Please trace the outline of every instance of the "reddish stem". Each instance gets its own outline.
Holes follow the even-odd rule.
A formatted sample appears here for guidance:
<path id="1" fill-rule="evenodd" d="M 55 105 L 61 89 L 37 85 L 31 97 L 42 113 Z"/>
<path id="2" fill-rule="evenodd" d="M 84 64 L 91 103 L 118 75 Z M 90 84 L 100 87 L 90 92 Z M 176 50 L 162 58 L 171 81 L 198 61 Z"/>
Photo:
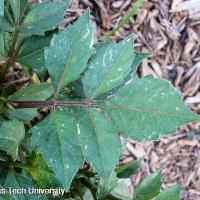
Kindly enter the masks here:
<path id="1" fill-rule="evenodd" d="M 28 108 L 36 108 L 49 107 L 62 106 L 66 106 L 70 107 L 75 106 L 81 106 L 92 107 L 99 104 L 92 101 L 78 102 L 71 102 L 55 100 L 50 100 L 52 101 L 9 101 L 9 104 L 13 106 L 13 108 L 17 109 Z"/>

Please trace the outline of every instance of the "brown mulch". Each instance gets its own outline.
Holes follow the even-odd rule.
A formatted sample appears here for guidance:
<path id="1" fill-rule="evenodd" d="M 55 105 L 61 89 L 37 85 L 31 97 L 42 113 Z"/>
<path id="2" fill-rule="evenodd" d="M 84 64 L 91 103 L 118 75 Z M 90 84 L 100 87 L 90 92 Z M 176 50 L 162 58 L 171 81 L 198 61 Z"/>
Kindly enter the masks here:
<path id="1" fill-rule="evenodd" d="M 149 74 L 162 78 L 170 80 L 176 88 L 180 90 L 184 96 L 184 102 L 196 112 L 200 114 L 200 0 L 145 0 L 143 5 L 138 14 L 131 19 L 129 23 L 114 36 L 113 40 L 117 41 L 122 39 L 132 33 L 135 39 L 135 49 L 139 51 L 146 51 L 151 52 L 151 56 L 143 61 L 139 68 L 140 76 L 145 76 Z M 161 168 L 163 173 L 164 187 L 167 187 L 175 183 L 180 183 L 183 190 L 181 196 L 183 200 L 200 200 L 200 123 L 194 123 L 179 128 L 176 134 L 160 138 L 160 140 L 155 142 L 146 142 L 138 143 L 134 141 L 129 141 L 127 145 L 126 157 L 134 157 L 134 159 L 143 157 L 142 166 L 138 173 L 132 179 L 133 186 L 137 185 L 145 176 L 154 171 Z M 136 0 L 73 0 L 73 4 L 67 13 L 65 21 L 61 26 L 71 23 L 80 16 L 85 9 L 89 7 L 91 10 L 91 17 L 96 34 L 95 40 L 97 41 L 100 37 L 106 35 L 127 12 L 134 4 Z M 26 77 L 19 80 L 26 82 Z M 32 0 L 33 3 L 38 0 Z"/>
<path id="2" fill-rule="evenodd" d="M 146 0 L 138 14 L 131 19 L 129 23 L 114 36 L 112 40 L 119 40 L 132 33 L 135 39 L 135 49 L 142 51 L 148 51 L 152 53 L 148 59 L 144 60 L 139 69 L 141 76 L 152 74 L 158 77 L 170 80 L 176 88 L 180 90 L 184 96 L 184 102 L 188 104 L 195 112 L 200 114 L 200 15 L 200 1 L 196 0 L 182 1 L 184 0 Z M 179 128 L 176 134 L 160 138 L 160 140 L 155 142 L 146 142 L 139 143 L 132 141 L 128 141 L 126 156 L 132 156 L 138 158 L 144 157 L 140 171 L 131 179 L 134 186 L 138 184 L 144 176 L 156 170 L 161 168 L 163 173 L 164 187 L 167 187 L 176 183 L 180 183 L 183 190 L 181 196 L 183 200 L 200 200 L 200 128 L 200 123 L 195 123 Z M 75 0 L 67 15 L 66 23 L 70 23 L 79 16 L 86 7 L 90 7 L 93 23 L 96 33 L 96 40 L 102 36 L 106 35 L 127 12 L 134 4 L 134 0 Z"/>

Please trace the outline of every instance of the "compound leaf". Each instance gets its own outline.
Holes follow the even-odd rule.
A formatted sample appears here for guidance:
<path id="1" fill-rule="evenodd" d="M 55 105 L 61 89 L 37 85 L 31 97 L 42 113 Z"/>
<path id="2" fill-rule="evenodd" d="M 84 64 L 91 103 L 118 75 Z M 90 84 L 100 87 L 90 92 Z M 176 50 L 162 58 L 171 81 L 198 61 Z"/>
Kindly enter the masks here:
<path id="1" fill-rule="evenodd" d="M 53 96 L 52 95 L 54 91 L 52 85 L 48 83 L 43 83 L 39 84 L 34 84 L 30 86 L 26 87 L 20 89 L 8 98 L 9 100 L 14 101 L 30 101 L 45 100 L 51 96 Z"/>
<path id="2" fill-rule="evenodd" d="M 187 106 L 182 103 L 182 97 L 180 93 L 172 87 L 170 83 L 166 81 L 154 78 L 151 76 L 149 76 L 141 79 L 137 79 L 130 84 L 127 85 L 122 88 L 114 95 L 108 100 L 107 105 L 101 107 L 108 112 L 114 123 L 118 128 L 126 137 L 130 137 L 136 140 L 140 141 L 144 139 L 150 139 L 157 140 L 161 135 L 171 133 L 176 131 L 176 127 L 180 126 L 187 123 L 196 121 L 200 120 L 200 117 L 192 112 Z"/>
<path id="3" fill-rule="evenodd" d="M 2 122 L 0 125 L 0 134 L 1 132 L 0 139 L 0 149 L 7 152 L 8 154 L 12 156 L 13 160 L 16 160 L 18 155 L 18 148 L 25 135 L 24 124 L 15 119 L 11 120 Z"/>
<path id="4" fill-rule="evenodd" d="M 119 159 L 121 146 L 120 143 L 119 138 L 114 127 L 113 126 L 105 112 L 100 110 L 94 109 L 85 109 L 80 112 L 80 119 L 77 119 L 77 128 L 79 141 L 84 155 L 85 159 L 89 161 L 92 167 L 97 171 L 104 182 L 108 182 L 112 171 L 117 163 Z"/>
<path id="5" fill-rule="evenodd" d="M 66 1 L 62 2 L 51 2 L 37 3 L 33 4 L 29 12 L 23 21 L 21 27 L 20 31 L 27 34 L 34 35 L 44 35 L 44 32 L 54 29 L 57 25 L 63 21 L 63 19 L 66 9 L 70 6 L 71 2 L 72 1 Z"/>
<path id="6" fill-rule="evenodd" d="M 152 174 L 151 174 L 142 181 L 136 188 L 133 200 L 150 200 L 159 194 L 162 183 L 161 178 L 161 171 L 157 172 L 156 172 Z"/>
<path id="7" fill-rule="evenodd" d="M 30 194 L 30 192 L 28 192 L 28 190 L 34 188 L 34 186 L 31 180 L 28 178 L 19 174 L 14 171 L 10 170 L 7 175 L 5 182 L 5 188 L 11 188 L 22 189 L 22 188 L 26 189 L 27 192 L 22 194 L 15 194 L 16 199 L 19 200 L 36 200 L 34 199 L 43 200 L 47 200 L 47 197 L 43 195 L 35 194 Z"/>
<path id="8" fill-rule="evenodd" d="M 181 190 L 179 185 L 174 185 L 176 186 L 173 186 L 169 188 L 166 189 L 157 196 L 156 200 L 180 200 L 180 190 Z"/>
<path id="9" fill-rule="evenodd" d="M 45 67 L 45 62 L 44 51 L 45 47 L 49 46 L 51 38 L 50 36 L 48 37 L 32 36 L 27 39 L 24 44 L 21 48 L 20 52 L 18 54 L 16 61 L 22 64 L 35 70 L 39 70 L 44 67 Z"/>
<path id="10" fill-rule="evenodd" d="M 93 42 L 93 31 L 90 23 L 89 12 L 90 11 L 86 11 L 73 25 L 67 27 L 65 30 L 61 31 L 58 35 L 54 35 L 53 39 L 52 39 L 50 47 L 46 49 L 45 53 L 46 59 L 46 66 L 51 77 L 54 87 L 56 91 L 56 97 L 62 88 L 71 82 L 77 80 L 87 65 L 88 60 L 93 52 L 92 46 Z"/>
<path id="11" fill-rule="evenodd" d="M 101 47 L 93 58 L 90 62 L 87 70 L 84 75 L 82 79 L 85 96 L 89 99 L 93 99 L 109 90 L 123 82 L 128 73 L 131 69 L 130 67 L 134 58 L 133 47 L 133 40 L 132 36 L 130 36 L 118 44 L 111 44 L 104 46 Z"/>
<path id="12" fill-rule="evenodd" d="M 80 148 L 77 144 L 76 137 L 76 130 L 74 126 L 74 118 L 69 113 L 62 111 L 53 110 L 48 117 L 38 124 L 31 129 L 32 133 L 32 145 L 38 149 L 36 150 L 40 153 L 47 164 L 54 172 L 56 176 L 60 181 L 66 190 L 69 189 L 71 183 L 73 178 L 83 162 L 83 158 L 82 153 Z"/>

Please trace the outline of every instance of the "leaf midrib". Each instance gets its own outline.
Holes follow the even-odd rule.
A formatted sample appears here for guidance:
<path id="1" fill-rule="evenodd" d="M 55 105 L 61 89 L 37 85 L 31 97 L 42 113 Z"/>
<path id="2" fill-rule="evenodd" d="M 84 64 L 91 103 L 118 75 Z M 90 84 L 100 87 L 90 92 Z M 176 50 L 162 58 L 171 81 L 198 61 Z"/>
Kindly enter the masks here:
<path id="1" fill-rule="evenodd" d="M 97 144 L 99 151 L 98 150 L 101 160 L 100 158 L 103 168 L 103 170 L 104 176 L 107 180 L 108 178 L 105 172 L 106 167 L 105 166 L 103 161 L 103 159 L 104 161 L 103 156 L 100 149 L 100 144 L 98 140 L 98 133 L 96 131 L 95 122 L 93 120 L 91 115 L 92 115 L 90 110 L 89 108 L 88 113 L 92 126 L 93 129 L 96 137 L 95 136 Z"/>
<path id="2" fill-rule="evenodd" d="M 67 173 L 66 175 L 65 165 L 63 151 L 63 146 L 61 141 L 59 127 L 58 123 L 56 119 L 57 119 L 56 114 L 56 110 L 54 106 L 53 111 L 54 120 L 53 121 L 55 122 L 56 132 L 57 133 L 56 136 L 57 136 L 60 148 L 59 148 L 61 155 L 61 157 L 63 165 L 64 173 L 65 177 L 65 181 L 66 181 Z"/>
<path id="3" fill-rule="evenodd" d="M 18 144 L 18 142 L 12 138 L 6 137 L 0 137 L 0 139 L 4 139 L 12 142 L 16 144 L 17 146 Z"/>
<path id="4" fill-rule="evenodd" d="M 37 86 L 45 86 L 45 88 L 39 88 L 39 91 L 37 91 L 33 93 L 33 92 L 28 94 L 28 95 L 25 96 L 20 99 L 19 99 L 22 94 L 23 96 L 23 92 L 21 95 L 20 93 L 16 94 L 17 96 L 17 100 L 12 98 L 14 97 L 13 96 L 15 95 L 11 95 L 9 99 L 9 100 L 24 101 L 32 101 L 29 99 L 32 99 L 32 97 L 40 97 L 42 95 L 38 95 L 44 92 L 46 92 L 50 89 L 47 87 L 51 85 L 48 83 L 40 83 L 42 84 L 37 84 Z M 34 85 L 32 85 L 29 87 L 33 86 L 34 88 Z M 30 87 L 29 90 L 27 91 L 30 91 Z M 26 89 L 28 88 L 24 88 Z M 25 91 L 27 90 L 23 90 Z M 33 98 L 35 99 L 37 98 Z"/>
<path id="5" fill-rule="evenodd" d="M 67 57 L 67 62 L 66 64 L 63 72 L 59 83 L 57 89 L 55 93 L 55 97 L 57 97 L 61 89 L 61 85 L 65 76 L 67 75 L 65 74 L 69 71 L 68 67 L 70 63 L 72 55 L 73 55 L 73 50 L 74 52 L 75 45 L 77 42 L 79 36 L 82 31 L 85 20 L 82 24 L 82 25 L 78 32 L 77 36 L 74 41 L 72 45 L 69 57 Z"/>
<path id="6" fill-rule="evenodd" d="M 45 47 L 42 48 L 32 52 L 20 57 L 20 56 L 16 59 L 18 60 L 23 59 L 32 55 L 39 52 L 40 51 L 44 50 Z"/>
<path id="7" fill-rule="evenodd" d="M 122 52 L 119 57 L 118 56 L 114 65 L 114 67 L 111 67 L 111 68 L 105 77 L 103 81 L 102 79 L 102 82 L 99 87 L 95 90 L 91 97 L 91 99 L 93 99 L 97 96 L 96 95 L 103 85 L 104 85 L 107 78 L 113 70 L 114 68 L 115 70 L 115 68 L 118 63 L 120 59 L 121 61 L 121 58 L 124 54 L 125 50 L 126 52 L 126 47 L 130 44 L 127 42 L 127 44 L 125 46 L 123 51 Z M 115 87 L 114 85 L 111 89 Z M 117 45 L 119 45 L 118 43 Z"/>
<path id="8" fill-rule="evenodd" d="M 34 24 L 35 23 L 42 18 L 44 18 L 48 16 L 48 15 L 52 15 L 52 14 L 57 12 L 65 6 L 63 4 L 63 6 L 55 10 L 56 11 L 52 13 L 52 12 L 45 15 L 41 15 L 41 16 L 35 19 L 35 20 L 28 23 L 24 23 L 22 24 L 22 28 L 25 28 L 31 24 Z M 66 4 L 66 8 L 68 5 L 69 4 Z M 59 4 L 62 4 L 60 3 L 56 2 Z M 54 1 L 53 3 L 55 3 Z"/>
<path id="9" fill-rule="evenodd" d="M 148 113 L 153 114 L 166 115 L 182 118 L 191 119 L 192 121 L 192 119 L 198 120 L 200 119 L 197 115 L 197 117 L 188 117 L 184 115 L 186 114 L 180 114 L 168 112 L 161 111 L 155 110 L 138 109 L 136 108 L 130 108 L 126 106 L 118 106 L 110 104 L 105 105 L 101 104 L 99 104 L 98 107 L 99 107 L 106 111 L 107 110 L 109 109 L 112 110 L 128 111 L 131 112 L 139 112 L 144 113 L 144 112 Z"/>

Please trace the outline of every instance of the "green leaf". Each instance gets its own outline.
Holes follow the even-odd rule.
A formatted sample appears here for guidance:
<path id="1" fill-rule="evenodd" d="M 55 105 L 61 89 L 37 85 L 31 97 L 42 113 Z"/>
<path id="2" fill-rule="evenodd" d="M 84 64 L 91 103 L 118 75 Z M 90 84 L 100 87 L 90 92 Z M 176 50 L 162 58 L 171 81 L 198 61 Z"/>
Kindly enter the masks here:
<path id="1" fill-rule="evenodd" d="M 54 87 L 56 91 L 56 95 L 57 97 L 61 89 L 73 81 L 79 78 L 80 75 L 86 67 L 88 60 L 91 55 L 93 51 L 92 45 L 93 43 L 93 31 L 90 23 L 89 12 L 90 11 L 86 11 L 73 25 L 67 27 L 65 30 L 61 31 L 58 35 L 54 35 L 53 39 L 52 39 L 50 47 L 46 49 L 45 54 L 46 62 L 46 66 L 51 77 Z"/>
<path id="2" fill-rule="evenodd" d="M 124 84 L 132 78 L 138 67 L 142 61 L 150 55 L 149 53 L 137 52 L 135 52 L 135 56 L 133 61 L 131 65 L 131 69 L 129 73 L 124 80 L 124 83 L 122 84 Z"/>
<path id="3" fill-rule="evenodd" d="M 115 87 L 124 81 L 124 79 L 127 75 L 131 69 L 130 67 L 134 58 L 133 47 L 133 40 L 132 36 L 130 36 L 118 44 L 110 44 L 102 47 L 97 53 L 95 57 L 91 60 L 89 64 L 88 69 L 85 73 L 83 78 L 82 79 L 85 96 L 89 99 L 93 99 L 111 89 Z"/>
<path id="4" fill-rule="evenodd" d="M 51 38 L 50 36 L 48 37 L 32 36 L 27 39 L 24 44 L 21 48 L 17 58 L 16 57 L 16 61 L 22 64 L 35 70 L 41 70 L 41 68 L 45 67 L 45 63 L 44 50 L 45 47 L 49 46 Z"/>
<path id="5" fill-rule="evenodd" d="M 117 186 L 113 189 L 111 193 L 112 195 L 113 196 L 119 199 L 126 200 L 132 200 L 133 198 L 133 193 L 132 189 L 129 188 L 132 188 L 132 184 L 130 179 L 121 179 L 119 180 L 118 181 Z"/>
<path id="6" fill-rule="evenodd" d="M 100 176 L 103 180 L 105 182 L 109 181 L 110 175 L 112 171 L 117 163 L 119 159 L 120 151 L 121 148 L 120 141 L 117 135 L 116 131 L 105 112 L 97 109 L 86 109 L 79 113 L 80 117 L 77 121 L 77 128 L 79 141 L 84 155 L 85 159 L 89 161 L 92 167 L 98 172 Z"/>
<path id="7" fill-rule="evenodd" d="M 150 54 L 150 53 L 139 52 L 135 52 L 135 56 L 131 66 L 132 70 L 131 73 L 132 73 L 136 70 L 137 70 L 138 65 L 142 62 L 143 59 L 147 58 Z"/>
<path id="8" fill-rule="evenodd" d="M 83 195 L 83 200 L 94 200 L 93 196 L 90 190 L 88 188 Z M 69 200 L 74 200 L 72 199 L 66 199 Z"/>
<path id="9" fill-rule="evenodd" d="M 40 155 L 35 152 L 33 152 L 32 155 L 27 158 L 27 160 L 26 165 L 29 167 L 25 167 L 25 171 L 30 174 L 33 179 L 34 182 L 41 188 L 58 188 L 61 186 L 60 182 L 56 179 L 54 174 L 50 168 L 48 168 L 47 164 L 46 164 L 41 155 Z"/>
<path id="10" fill-rule="evenodd" d="M 31 189 L 35 187 L 30 179 L 19 174 L 14 171 L 9 170 L 7 177 L 5 181 L 5 188 L 11 188 L 20 189 L 24 188 L 27 191 L 26 194 L 15 194 L 16 199 L 19 200 L 36 200 L 34 199 L 43 200 L 47 200 L 47 197 L 43 195 L 35 194 L 30 194 L 28 191 L 28 189 Z"/>
<path id="11" fill-rule="evenodd" d="M 4 44 L 3 43 L 4 47 L 4 57 L 7 58 L 8 57 L 8 53 L 10 45 L 12 41 L 12 37 L 10 33 L 6 32 L 3 32 L 3 36 Z"/>
<path id="12" fill-rule="evenodd" d="M 136 173 L 140 166 L 141 161 L 139 160 L 135 160 L 137 161 L 133 161 L 125 164 L 115 169 L 116 174 L 117 172 L 117 177 L 120 178 L 129 178 Z"/>
<path id="13" fill-rule="evenodd" d="M 5 162 L 9 159 L 9 157 L 6 153 L 6 152 L 0 150 L 0 161 Z"/>
<path id="14" fill-rule="evenodd" d="M 9 96 L 8 100 L 15 101 L 31 101 L 44 100 L 48 99 L 52 95 L 54 91 L 52 85 L 48 83 L 42 83 L 40 84 L 34 84 L 30 86 L 19 89 L 18 91 L 13 94 L 14 95 Z"/>
<path id="15" fill-rule="evenodd" d="M 0 30 L 3 30 L 8 32 L 12 32 L 14 29 L 13 25 L 8 22 L 8 20 L 4 17 L 0 16 Z"/>
<path id="16" fill-rule="evenodd" d="M 0 16 L 4 16 L 4 0 L 0 0 Z"/>
<path id="17" fill-rule="evenodd" d="M 5 55 L 4 44 L 4 36 L 3 31 L 0 31 L 0 61 L 4 60 L 5 59 Z"/>
<path id="18" fill-rule="evenodd" d="M 103 99 L 107 99 L 107 97 L 113 95 L 115 93 L 121 88 L 125 85 L 126 85 L 127 82 L 130 81 L 131 77 L 132 79 L 135 72 L 136 71 L 138 66 L 142 61 L 145 58 L 149 55 L 149 53 L 145 53 L 135 52 L 135 56 L 133 61 L 131 65 L 131 68 L 128 74 L 120 84 L 103 94 L 98 97 L 98 99 L 103 100 Z M 75 89 L 77 89 L 76 87 Z M 79 91 L 81 91 L 80 89 Z"/>
<path id="19" fill-rule="evenodd" d="M 9 191 L 4 188 L 1 186 L 0 185 L 0 189 L 2 192 L 0 194 L 0 200 L 17 200 L 17 198 L 13 196 L 13 195 L 9 193 Z"/>
<path id="20" fill-rule="evenodd" d="M 102 105 L 102 108 L 108 112 L 113 122 L 126 137 L 130 137 L 135 140 L 140 141 L 144 139 L 150 139 L 157 140 L 161 135 L 171 133 L 176 131 L 176 127 L 180 126 L 187 123 L 196 121 L 200 120 L 200 117 L 192 112 L 187 106 L 182 103 L 182 97 L 180 93 L 172 87 L 170 83 L 166 81 L 154 78 L 151 76 L 149 76 L 144 78 L 136 80 L 120 89 L 115 95 L 108 100 L 107 105 Z"/>
<path id="21" fill-rule="evenodd" d="M 120 84 L 106 92 L 98 97 L 97 99 L 104 100 L 102 99 L 107 99 L 107 97 L 112 95 L 118 91 L 119 89 L 125 85 L 127 81 L 128 81 L 132 78 L 133 74 L 137 69 L 138 66 L 142 61 L 145 58 L 149 55 L 149 53 L 145 53 L 135 52 L 135 56 L 133 62 L 132 62 L 130 70 L 128 74 Z M 82 80 L 81 78 L 74 82 L 69 86 L 76 94 L 77 95 L 83 98 L 85 98 L 85 95 Z M 97 43 L 99 44 L 94 45 L 97 52 L 102 48 L 105 48 L 107 44 L 101 43 Z M 95 54 L 91 56 L 94 57 L 95 57 L 96 54 Z"/>
<path id="22" fill-rule="evenodd" d="M 30 86 L 26 87 L 20 89 L 12 95 L 8 97 L 8 100 L 11 101 L 40 101 L 45 100 L 52 96 L 54 92 L 54 90 L 51 84 L 47 83 L 43 83 L 39 84 L 34 84 Z M 23 109 L 7 110 L 7 112 L 5 114 L 9 117 L 16 117 L 16 118 L 25 122 L 29 122 L 35 117 L 38 115 L 37 109 L 35 108 L 25 108 Z"/>
<path id="23" fill-rule="evenodd" d="M 0 136 L 0 149 L 7 152 L 8 154 L 12 156 L 13 160 L 16 160 L 18 155 L 18 148 L 25 135 L 24 124 L 15 119 L 12 120 L 8 121 L 3 121 L 5 122 L 1 123 L 0 130 L 1 135 Z"/>
<path id="24" fill-rule="evenodd" d="M 63 111 L 59 111 L 53 110 L 48 117 L 38 124 L 31 129 L 32 133 L 32 145 L 37 148 L 37 151 L 42 154 L 43 159 L 45 160 L 47 164 L 54 172 L 56 176 L 60 181 L 66 190 L 68 190 L 73 178 L 83 162 L 83 158 L 82 153 L 80 148 L 77 144 L 76 137 L 76 130 L 74 126 L 74 119 L 70 114 Z"/>
<path id="25" fill-rule="evenodd" d="M 55 25 L 56 26 L 63 21 L 65 12 L 68 7 L 70 6 L 71 2 L 70 0 L 62 2 L 52 2 L 36 3 L 32 6 L 29 12 L 25 18 L 22 23 L 22 28 L 19 30 L 23 33 L 24 33 L 32 35 L 44 35 L 44 31 L 45 32 L 49 30 L 55 29 Z"/>
<path id="26" fill-rule="evenodd" d="M 171 187 L 166 189 L 157 196 L 156 200 L 180 200 L 180 190 L 181 190 L 179 185 L 175 185 Z"/>
<path id="27" fill-rule="evenodd" d="M 133 200 L 150 200 L 159 194 L 162 183 L 161 178 L 161 171 L 153 173 L 144 179 L 136 188 Z"/>
<path id="28" fill-rule="evenodd" d="M 4 17 L 13 27 L 13 31 L 15 27 L 15 21 L 14 23 L 13 15 L 11 11 L 10 6 L 7 5 L 8 1 L 5 1 L 4 12 Z"/>
<path id="29" fill-rule="evenodd" d="M 14 17 L 15 24 L 19 24 L 22 16 L 23 16 L 24 13 L 27 8 L 28 4 L 28 0 L 8 0 L 8 2 L 10 5 L 11 6 Z"/>
<path id="30" fill-rule="evenodd" d="M 98 199 L 104 199 L 113 189 L 113 188 L 117 186 L 117 177 L 115 171 L 114 173 L 114 169 L 110 175 L 109 181 L 108 179 L 105 183 L 104 180 L 100 179 L 98 187 L 97 194 Z"/>
<path id="31" fill-rule="evenodd" d="M 28 123 L 34 118 L 38 115 L 37 109 L 33 108 L 26 108 L 22 109 L 9 109 L 5 111 L 4 115 L 9 118 L 17 118 L 19 120 L 25 122 L 23 123 Z"/>

